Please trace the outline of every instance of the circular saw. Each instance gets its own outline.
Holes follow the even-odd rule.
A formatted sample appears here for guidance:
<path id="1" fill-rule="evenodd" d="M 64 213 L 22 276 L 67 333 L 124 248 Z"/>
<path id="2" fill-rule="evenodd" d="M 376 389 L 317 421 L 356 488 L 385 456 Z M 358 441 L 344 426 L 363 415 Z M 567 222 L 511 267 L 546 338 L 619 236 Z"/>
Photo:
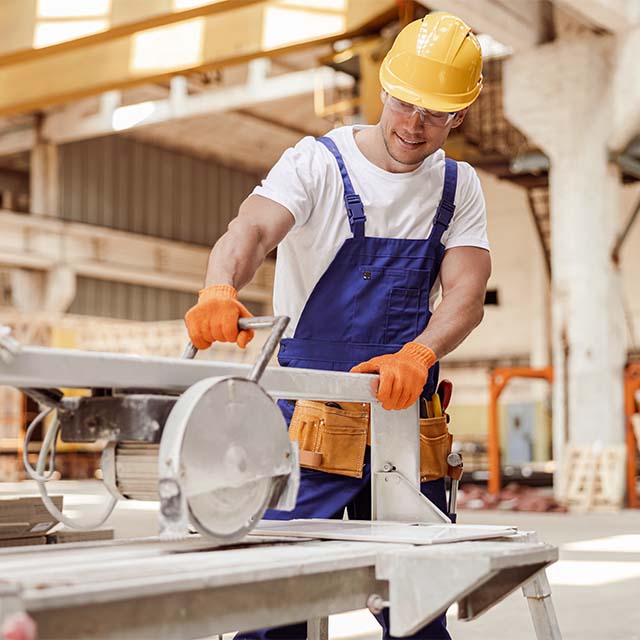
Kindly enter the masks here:
<path id="1" fill-rule="evenodd" d="M 181 536 L 188 520 L 201 533 L 222 542 L 237 539 L 252 529 L 268 506 L 282 506 L 280 499 L 292 473 L 297 472 L 297 463 L 281 412 L 264 390 L 254 381 L 238 378 L 210 378 L 201 381 L 189 388 L 178 400 L 165 425 L 158 454 L 158 487 L 161 505 L 161 533 Z"/>
<path id="2" fill-rule="evenodd" d="M 200 380 L 179 396 L 126 392 L 104 397 L 74 398 L 63 404 L 58 416 L 63 439 L 69 441 L 107 437 L 110 441 L 103 453 L 102 464 L 103 478 L 112 495 L 119 499 L 160 500 L 160 535 L 175 537 L 186 535 L 192 528 L 220 543 L 228 543 L 238 539 L 253 528 L 268 507 L 291 511 L 295 505 L 299 478 L 297 445 L 289 441 L 286 424 L 276 403 L 259 384 L 259 380 L 277 346 L 288 321 L 286 317 L 240 319 L 240 329 L 273 328 L 248 378 L 230 377 L 214 377 Z M 183 356 L 192 358 L 197 351 L 190 344 Z"/>

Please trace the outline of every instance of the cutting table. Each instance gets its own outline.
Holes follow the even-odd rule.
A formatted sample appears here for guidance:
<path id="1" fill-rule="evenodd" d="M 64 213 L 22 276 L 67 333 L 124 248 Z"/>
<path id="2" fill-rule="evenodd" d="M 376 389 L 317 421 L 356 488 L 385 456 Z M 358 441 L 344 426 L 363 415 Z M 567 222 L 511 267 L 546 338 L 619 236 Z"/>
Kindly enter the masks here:
<path id="1" fill-rule="evenodd" d="M 402 636 L 414 631 L 457 601 L 461 618 L 473 620 L 557 558 L 554 547 L 526 540 L 526 536 L 484 541 L 417 545 L 408 543 L 344 541 L 252 535 L 233 547 L 211 549 L 211 542 L 196 535 L 188 539 L 168 542 L 152 539 L 84 543 L 0 551 L 0 613 L 2 617 L 26 610 L 38 624 L 39 638 L 57 639 L 202 638 L 218 633 L 310 620 L 310 639 L 326 638 L 326 615 L 391 603 L 392 634 Z M 539 638 L 556 638 L 549 629 Z M 530 593 L 533 603 L 542 594 Z"/>
<path id="2" fill-rule="evenodd" d="M 276 398 L 363 402 L 371 404 L 372 523 L 330 520 L 255 521 L 234 524 L 232 537 L 221 541 L 219 523 L 214 517 L 195 527 L 204 535 L 190 534 L 180 496 L 184 492 L 180 465 L 174 469 L 161 455 L 158 464 L 160 530 L 172 537 L 82 543 L 0 551 L 0 623 L 25 612 L 37 622 L 38 638 L 199 638 L 213 634 L 309 620 L 309 639 L 327 639 L 327 615 L 367 607 L 375 613 L 390 605 L 392 635 L 409 635 L 458 601 L 460 617 L 470 621 L 521 586 L 529 604 L 535 637 L 547 640 L 561 638 L 544 569 L 557 559 L 557 549 L 511 527 L 454 525 L 419 492 L 419 419 L 417 405 L 403 411 L 386 412 L 371 393 L 373 376 L 271 367 L 256 375 L 256 367 L 208 361 L 148 357 L 24 346 L 0 363 L 0 383 L 44 394 L 44 403 L 56 397 L 51 391 L 66 387 L 108 391 L 115 397 L 163 392 L 175 394 L 181 428 L 188 432 L 204 403 L 220 397 L 232 406 L 246 380 L 259 381 L 259 393 Z M 122 438 L 123 429 L 131 439 L 131 426 L 83 420 L 67 423 L 67 433 L 85 429 L 84 437 Z M 287 508 L 295 488 L 294 468 L 263 468 L 259 481 L 272 474 L 280 508 Z M 245 476 L 242 440 L 235 440 L 233 460 L 236 486 L 251 486 L 257 478 Z M 134 437 L 151 445 L 158 440 L 152 428 Z M 163 472 L 173 474 L 172 492 L 162 492 Z M 187 508 L 193 525 L 194 511 L 190 502 Z M 245 415 L 237 407 L 232 418 Z M 201 392 L 194 405 L 194 387 Z M 214 492 L 227 488 L 214 483 Z M 253 507 L 263 509 L 264 499 Z"/>

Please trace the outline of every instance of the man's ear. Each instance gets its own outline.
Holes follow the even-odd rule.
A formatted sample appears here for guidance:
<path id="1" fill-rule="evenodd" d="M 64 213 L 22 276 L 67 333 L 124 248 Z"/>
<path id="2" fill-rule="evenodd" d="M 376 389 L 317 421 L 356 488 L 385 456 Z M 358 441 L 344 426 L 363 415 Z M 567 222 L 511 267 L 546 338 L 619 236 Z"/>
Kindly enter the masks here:
<path id="1" fill-rule="evenodd" d="M 455 128 L 461 125 L 464 120 L 467 113 L 469 109 L 469 107 L 466 108 L 461 110 L 457 112 L 455 117 L 454 118 L 452 123 L 451 128 Z"/>

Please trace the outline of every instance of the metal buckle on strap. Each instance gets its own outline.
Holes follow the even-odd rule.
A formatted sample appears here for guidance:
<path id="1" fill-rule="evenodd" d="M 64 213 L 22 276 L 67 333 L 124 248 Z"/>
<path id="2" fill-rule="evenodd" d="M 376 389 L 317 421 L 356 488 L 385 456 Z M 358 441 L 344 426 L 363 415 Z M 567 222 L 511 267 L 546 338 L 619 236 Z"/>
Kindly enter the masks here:
<path id="1" fill-rule="evenodd" d="M 344 198 L 349 220 L 352 225 L 356 223 L 366 221 L 366 217 L 364 213 L 364 207 L 360 196 L 356 194 L 347 194 Z"/>
<path id="2" fill-rule="evenodd" d="M 436 217 L 434 221 L 434 225 L 439 224 L 446 227 L 449 225 L 455 211 L 455 204 L 447 202 L 441 202 L 438 208 L 436 213 Z"/>
<path id="3" fill-rule="evenodd" d="M 441 202 L 438 208 L 448 213 L 452 214 L 455 210 L 455 204 L 451 202 L 445 201 L 441 201 Z"/>

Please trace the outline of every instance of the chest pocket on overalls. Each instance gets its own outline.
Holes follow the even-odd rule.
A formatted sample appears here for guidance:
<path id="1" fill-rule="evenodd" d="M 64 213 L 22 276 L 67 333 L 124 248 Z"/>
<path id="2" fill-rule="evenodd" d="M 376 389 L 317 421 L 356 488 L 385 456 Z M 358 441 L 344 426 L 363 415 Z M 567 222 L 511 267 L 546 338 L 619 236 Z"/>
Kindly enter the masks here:
<path id="1" fill-rule="evenodd" d="M 403 344 L 412 340 L 425 328 L 429 318 L 429 286 L 431 273 L 430 269 L 420 269 L 390 268 L 364 265 L 359 268 L 361 279 L 361 285 L 356 304 L 356 314 L 354 318 L 354 330 L 365 338 L 361 341 L 382 344 Z"/>

